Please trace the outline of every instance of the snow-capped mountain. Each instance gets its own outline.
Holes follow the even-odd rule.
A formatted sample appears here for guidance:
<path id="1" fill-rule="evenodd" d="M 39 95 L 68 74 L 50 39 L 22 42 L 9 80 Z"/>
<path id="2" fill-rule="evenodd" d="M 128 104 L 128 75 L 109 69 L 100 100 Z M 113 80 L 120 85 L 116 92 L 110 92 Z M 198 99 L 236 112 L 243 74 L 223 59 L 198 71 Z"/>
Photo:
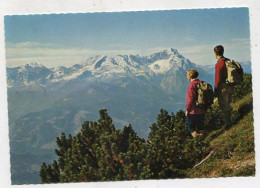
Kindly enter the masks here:
<path id="1" fill-rule="evenodd" d="M 64 81 L 68 81 L 78 79 L 82 79 L 86 78 L 91 77 L 105 81 L 110 81 L 116 79 L 120 77 L 137 77 L 142 76 L 148 79 L 158 76 L 168 74 L 169 72 L 180 71 L 184 71 L 192 67 L 196 67 L 198 66 L 191 62 L 180 54 L 179 54 L 177 50 L 171 48 L 160 52 L 157 52 L 149 56 L 142 57 L 138 55 L 118 55 L 114 57 L 110 57 L 103 55 L 99 55 L 88 59 L 82 64 L 77 64 L 71 67 L 60 67 L 49 69 L 43 66 L 36 63 L 26 65 L 14 68 L 7 68 L 8 84 L 9 87 L 22 87 L 31 85 L 35 84 L 39 84 L 45 86 L 52 83 L 56 83 Z"/>
<path id="2" fill-rule="evenodd" d="M 11 122 L 24 115 L 31 112 L 38 112 L 58 105 L 63 107 L 78 106 L 83 104 L 87 106 L 94 106 L 97 111 L 96 106 L 105 106 L 109 103 L 109 107 L 114 105 L 112 101 L 118 102 L 120 98 L 128 105 L 130 106 L 138 100 L 143 99 L 138 103 L 143 103 L 147 102 L 147 105 L 155 104 L 159 108 L 166 104 L 183 104 L 188 84 L 186 76 L 186 71 L 191 68 L 196 68 L 200 73 L 199 78 L 211 83 L 213 77 L 198 66 L 183 56 L 175 49 L 170 48 L 147 56 L 131 55 L 118 55 L 113 57 L 109 57 L 105 55 L 100 55 L 87 59 L 83 64 L 76 64 L 70 67 L 66 67 L 62 66 L 54 68 L 47 68 L 40 64 L 35 63 L 13 68 L 7 68 L 9 116 Z M 135 111 L 139 107 L 135 106 L 131 111 Z M 172 107 L 172 111 L 179 108 L 176 106 Z M 128 120 L 118 117 L 119 120 L 128 121 Z"/>
<path id="3" fill-rule="evenodd" d="M 46 83 L 47 79 L 47 78 L 52 72 L 52 70 L 47 68 L 44 66 L 40 64 L 36 63 L 30 63 L 32 64 L 27 64 L 24 66 L 12 68 L 7 68 L 7 72 L 8 86 L 9 87 L 20 85 L 21 86 L 26 86 L 28 85 L 42 83 L 42 84 Z"/>

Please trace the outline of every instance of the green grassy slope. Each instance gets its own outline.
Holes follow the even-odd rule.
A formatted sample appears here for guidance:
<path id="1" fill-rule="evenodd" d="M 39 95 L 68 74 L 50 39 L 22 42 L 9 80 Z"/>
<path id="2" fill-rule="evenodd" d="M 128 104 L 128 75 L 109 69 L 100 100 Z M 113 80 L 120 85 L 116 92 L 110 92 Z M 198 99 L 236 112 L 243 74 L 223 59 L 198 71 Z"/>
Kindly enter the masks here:
<path id="1" fill-rule="evenodd" d="M 232 105 L 233 110 L 233 114 L 232 118 L 235 123 L 229 130 L 217 130 L 209 134 L 206 139 L 210 141 L 210 146 L 208 152 L 213 151 L 212 155 L 203 163 L 194 169 L 190 171 L 188 176 L 191 178 L 214 177 L 246 176 L 255 176 L 255 163 L 254 140 L 254 128 L 253 123 L 252 100 L 252 92 L 243 98 Z"/>

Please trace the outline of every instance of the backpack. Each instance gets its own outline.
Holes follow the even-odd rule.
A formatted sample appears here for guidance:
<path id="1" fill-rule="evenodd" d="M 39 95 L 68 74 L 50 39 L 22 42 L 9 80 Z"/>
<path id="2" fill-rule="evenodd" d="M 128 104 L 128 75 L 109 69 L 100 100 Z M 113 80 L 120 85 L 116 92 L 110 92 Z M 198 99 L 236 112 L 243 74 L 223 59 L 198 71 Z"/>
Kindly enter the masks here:
<path id="1" fill-rule="evenodd" d="M 243 82 L 243 69 L 241 65 L 237 62 L 233 60 L 227 60 L 225 61 L 227 72 L 227 76 L 226 83 L 229 85 L 235 85 L 240 83 Z"/>
<path id="2" fill-rule="evenodd" d="M 213 103 L 214 97 L 213 93 L 213 89 L 211 85 L 203 81 L 201 82 L 200 82 L 196 85 L 198 89 L 198 96 L 196 102 L 196 106 L 198 106 L 198 107 L 206 109 L 211 108 L 211 106 Z"/>

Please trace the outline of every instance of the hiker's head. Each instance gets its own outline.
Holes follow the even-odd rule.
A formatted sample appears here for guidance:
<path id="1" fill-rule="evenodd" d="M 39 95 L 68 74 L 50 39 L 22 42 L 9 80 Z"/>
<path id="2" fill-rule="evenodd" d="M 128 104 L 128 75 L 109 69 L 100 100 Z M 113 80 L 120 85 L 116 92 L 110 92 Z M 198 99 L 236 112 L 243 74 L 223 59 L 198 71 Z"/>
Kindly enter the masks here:
<path id="1" fill-rule="evenodd" d="M 224 47 L 221 45 L 217 45 L 214 49 L 215 56 L 218 60 L 218 58 L 223 56 L 224 52 Z"/>
<path id="2" fill-rule="evenodd" d="M 190 80 L 197 78 L 199 74 L 197 70 L 195 69 L 190 69 L 186 72 L 188 81 L 192 81 Z"/>

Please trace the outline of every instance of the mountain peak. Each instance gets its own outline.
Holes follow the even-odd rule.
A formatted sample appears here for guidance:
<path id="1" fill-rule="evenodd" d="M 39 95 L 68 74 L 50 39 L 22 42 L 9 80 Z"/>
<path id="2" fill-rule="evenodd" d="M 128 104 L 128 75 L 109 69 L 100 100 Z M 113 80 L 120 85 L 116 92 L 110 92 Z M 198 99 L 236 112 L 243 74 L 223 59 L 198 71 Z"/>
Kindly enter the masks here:
<path id="1" fill-rule="evenodd" d="M 27 64 L 26 63 L 25 68 L 30 67 L 44 67 L 44 65 L 42 64 L 40 64 L 36 62 L 32 62 L 32 63 Z"/>
<path id="2" fill-rule="evenodd" d="M 179 54 L 178 50 L 173 48 L 168 48 L 162 52 L 167 52 L 169 54 L 175 54 L 173 55 L 178 54 Z"/>
<path id="3" fill-rule="evenodd" d="M 168 48 L 166 49 L 165 49 L 161 51 L 153 53 L 152 55 L 159 55 L 165 57 L 169 57 L 173 55 L 173 56 L 180 55 L 178 51 L 177 50 L 177 49 L 172 48 Z"/>

